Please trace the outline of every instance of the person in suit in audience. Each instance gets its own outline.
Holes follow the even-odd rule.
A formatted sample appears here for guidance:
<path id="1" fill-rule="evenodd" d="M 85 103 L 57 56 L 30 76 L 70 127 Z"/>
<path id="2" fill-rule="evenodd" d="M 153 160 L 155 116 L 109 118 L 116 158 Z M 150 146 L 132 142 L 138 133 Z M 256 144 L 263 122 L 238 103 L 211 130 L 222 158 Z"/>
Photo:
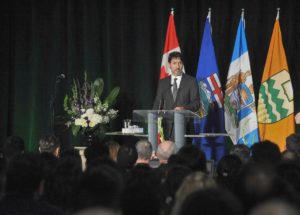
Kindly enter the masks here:
<path id="1" fill-rule="evenodd" d="M 200 99 L 198 86 L 197 82 L 195 78 L 184 73 L 183 72 L 183 64 L 182 57 L 180 52 L 171 52 L 168 57 L 169 68 L 171 69 L 171 75 L 159 81 L 158 86 L 157 92 L 153 107 L 153 110 L 174 110 L 178 111 L 185 110 L 190 110 L 195 112 L 199 109 L 200 105 Z M 173 122 L 168 120 L 168 122 L 164 119 L 163 123 L 164 131 L 164 136 L 166 140 L 170 140 L 174 141 L 174 135 Z"/>

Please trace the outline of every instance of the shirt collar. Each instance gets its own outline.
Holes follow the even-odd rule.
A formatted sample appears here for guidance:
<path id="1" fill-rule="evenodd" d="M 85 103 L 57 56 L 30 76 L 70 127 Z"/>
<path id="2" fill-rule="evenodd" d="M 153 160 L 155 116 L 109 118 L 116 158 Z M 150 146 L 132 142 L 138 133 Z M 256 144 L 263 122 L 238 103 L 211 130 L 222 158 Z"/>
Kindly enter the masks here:
<path id="1" fill-rule="evenodd" d="M 182 75 L 178 76 L 175 76 L 171 75 L 171 81 L 173 82 L 174 79 L 177 78 L 177 81 L 181 81 L 182 77 Z"/>

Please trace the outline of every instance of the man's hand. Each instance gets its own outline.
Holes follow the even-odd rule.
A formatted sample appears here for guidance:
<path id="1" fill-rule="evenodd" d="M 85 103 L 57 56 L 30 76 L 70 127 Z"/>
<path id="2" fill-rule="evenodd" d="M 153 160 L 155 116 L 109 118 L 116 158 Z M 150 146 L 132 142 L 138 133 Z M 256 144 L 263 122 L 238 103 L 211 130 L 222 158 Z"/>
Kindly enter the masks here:
<path id="1" fill-rule="evenodd" d="M 176 106 L 174 110 L 177 111 L 185 110 L 185 108 L 181 106 L 177 107 Z"/>

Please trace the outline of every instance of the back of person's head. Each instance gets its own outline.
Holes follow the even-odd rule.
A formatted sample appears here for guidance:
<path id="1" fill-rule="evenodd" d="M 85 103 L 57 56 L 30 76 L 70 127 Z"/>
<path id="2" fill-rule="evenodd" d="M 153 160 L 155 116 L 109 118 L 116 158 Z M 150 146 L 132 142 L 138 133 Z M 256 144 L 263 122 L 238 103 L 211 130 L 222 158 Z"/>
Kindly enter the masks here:
<path id="1" fill-rule="evenodd" d="M 300 156 L 298 155 L 300 154 L 295 151 L 292 151 L 286 150 L 282 152 L 281 156 L 281 160 L 284 161 L 299 161 Z"/>
<path id="2" fill-rule="evenodd" d="M 226 156 L 222 157 L 217 166 L 217 182 L 222 186 L 225 188 L 232 189 L 234 185 L 235 179 L 236 179 L 242 165 L 242 163 L 239 157 L 235 155 L 224 155 Z"/>
<path id="3" fill-rule="evenodd" d="M 119 213 L 113 210 L 102 207 L 98 207 L 96 208 L 90 208 L 79 211 L 74 214 L 75 215 L 120 215 Z"/>
<path id="4" fill-rule="evenodd" d="M 78 211 L 89 208 L 102 207 L 113 209 L 119 209 L 120 203 L 121 194 L 123 187 L 123 179 L 121 175 L 118 171 L 111 167 L 106 165 L 100 165 L 102 166 L 89 167 L 84 173 L 75 192 L 76 192 L 74 204 L 74 211 Z"/>
<path id="5" fill-rule="evenodd" d="M 39 149 L 40 153 L 44 153 L 45 152 L 53 154 L 56 156 L 60 155 L 59 154 L 60 146 L 60 142 L 58 138 L 56 136 L 52 135 L 45 135 L 41 137 L 39 141 Z"/>
<path id="6" fill-rule="evenodd" d="M 54 169 L 52 174 L 46 182 L 45 181 L 44 199 L 49 203 L 65 210 L 71 210 L 73 205 L 72 198 L 75 195 L 74 190 L 79 180 L 82 173 L 81 161 L 75 156 L 64 156 L 59 158 L 57 163 Z"/>
<path id="7" fill-rule="evenodd" d="M 276 172 L 272 165 L 267 165 L 254 162 L 250 162 L 243 166 L 237 177 L 237 180 L 235 184 L 235 192 L 241 201 L 244 205 L 245 209 L 248 210 L 262 201 L 265 201 L 272 193 L 274 189 L 278 180 Z M 282 189 L 284 188 L 279 188 Z"/>
<path id="8" fill-rule="evenodd" d="M 87 147 L 84 151 L 84 155 L 86 159 L 86 166 L 88 166 L 93 160 L 104 157 L 109 157 L 109 151 L 108 146 L 100 141 L 96 141 L 91 145 Z"/>
<path id="9" fill-rule="evenodd" d="M 231 148 L 230 153 L 231 154 L 238 156 L 242 162 L 243 163 L 245 163 L 249 161 L 250 157 L 250 149 L 247 145 L 243 144 L 239 144 L 235 145 Z"/>
<path id="10" fill-rule="evenodd" d="M 3 152 L 5 157 L 7 160 L 8 161 L 15 156 L 20 154 L 24 152 L 25 148 L 25 144 L 23 139 L 21 137 L 17 136 L 11 136 L 7 138 L 6 139 L 3 144 L 2 151 Z"/>
<path id="11" fill-rule="evenodd" d="M 286 149 L 289 151 L 294 151 L 298 153 L 299 155 L 300 153 L 300 134 L 297 134 L 296 133 L 289 135 L 286 139 Z"/>
<path id="12" fill-rule="evenodd" d="M 279 147 L 275 144 L 270 141 L 266 140 L 255 144 L 251 147 L 252 158 L 255 162 L 268 164 L 272 165 L 276 165 L 281 159 L 281 153 Z"/>
<path id="13" fill-rule="evenodd" d="M 180 58 L 182 61 L 182 54 L 180 52 L 176 51 L 172 52 L 168 55 L 168 61 L 169 63 L 173 60 L 172 59 Z"/>
<path id="14" fill-rule="evenodd" d="M 278 173 L 278 176 L 283 180 L 290 186 L 291 186 L 293 190 L 296 190 L 300 195 L 300 182 L 299 184 L 300 178 L 300 163 L 297 161 L 290 160 L 288 161 L 283 161 L 278 164 L 276 168 Z"/>
<path id="15" fill-rule="evenodd" d="M 43 172 L 42 163 L 40 155 L 36 154 L 24 153 L 25 154 L 20 154 L 14 157 L 11 161 L 8 166 L 7 174 L 6 189 L 7 194 L 16 194 L 24 196 L 31 197 L 38 191 L 39 186 L 43 179 Z"/>
<path id="16" fill-rule="evenodd" d="M 167 162 L 167 161 L 171 155 L 176 153 L 176 146 L 174 142 L 170 141 L 164 141 L 158 145 L 156 155 L 160 161 Z"/>
<path id="17" fill-rule="evenodd" d="M 269 200 L 271 201 L 264 202 L 261 204 L 253 208 L 249 214 L 250 215 L 299 215 L 300 213 L 299 209 L 293 205 L 285 201 L 279 200 Z"/>
<path id="18" fill-rule="evenodd" d="M 118 151 L 120 147 L 120 144 L 118 142 L 114 141 L 108 141 L 107 143 L 106 141 L 106 145 L 108 146 L 109 151 L 109 155 L 112 160 L 116 162 L 117 161 L 117 157 Z"/>
<path id="19" fill-rule="evenodd" d="M 122 169 L 132 169 L 134 166 L 138 157 L 137 151 L 135 146 L 133 145 L 135 144 L 125 143 L 123 144 L 122 144 L 118 152 L 117 158 L 117 162 Z"/>
<path id="20" fill-rule="evenodd" d="M 172 214 L 174 215 L 178 214 L 178 211 L 186 197 L 192 193 L 198 190 L 201 190 L 213 188 L 217 188 L 217 185 L 214 179 L 210 177 L 205 173 L 201 172 L 194 172 L 186 177 L 179 188 L 176 193 L 175 199 L 175 203 Z"/>
<path id="21" fill-rule="evenodd" d="M 179 150 L 176 157 L 178 164 L 183 165 L 188 167 L 193 171 L 201 171 L 206 173 L 207 172 L 206 159 L 205 155 L 197 146 L 189 144 L 185 145 L 181 148 Z"/>
<path id="22" fill-rule="evenodd" d="M 163 178 L 163 191 L 162 189 L 163 195 L 163 206 L 166 214 L 170 213 L 174 203 L 175 199 L 175 195 L 178 189 L 181 185 L 186 176 L 187 176 L 192 173 L 191 169 L 186 166 L 172 164 L 166 172 L 165 178 Z"/>
<path id="23" fill-rule="evenodd" d="M 229 191 L 216 188 L 212 188 L 210 189 L 199 190 L 190 194 L 184 201 L 179 211 L 178 215 L 200 215 L 198 214 L 205 215 L 238 215 L 243 214 L 243 210 L 241 204 L 235 196 L 231 193 Z"/>
<path id="24" fill-rule="evenodd" d="M 160 215 L 160 184 L 159 180 L 155 175 L 152 169 L 148 165 L 144 164 L 138 164 L 132 169 L 126 182 L 126 186 L 123 193 L 121 207 L 122 205 L 122 215 L 139 215 L 141 214 L 146 215 Z"/>
<path id="25" fill-rule="evenodd" d="M 136 147 L 138 155 L 138 159 L 146 160 L 150 160 L 152 153 L 152 146 L 150 142 L 148 140 L 144 139 L 145 140 L 140 140 L 136 143 Z"/>

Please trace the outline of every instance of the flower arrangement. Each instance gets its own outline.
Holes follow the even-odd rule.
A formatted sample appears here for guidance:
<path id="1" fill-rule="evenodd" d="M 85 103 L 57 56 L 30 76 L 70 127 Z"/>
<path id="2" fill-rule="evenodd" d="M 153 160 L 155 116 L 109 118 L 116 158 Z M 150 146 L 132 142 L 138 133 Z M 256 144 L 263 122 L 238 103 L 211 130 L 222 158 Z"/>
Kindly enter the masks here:
<path id="1" fill-rule="evenodd" d="M 74 79 L 71 93 L 66 95 L 64 99 L 64 109 L 68 116 L 68 120 L 66 124 L 69 127 L 71 127 L 73 135 L 80 133 L 84 135 L 88 134 L 92 134 L 94 136 L 99 136 L 103 135 L 103 127 L 109 123 L 112 119 L 116 118 L 118 111 L 112 108 L 114 104 L 119 93 L 119 87 L 115 87 L 109 94 L 102 102 L 100 98 L 102 94 L 104 86 L 103 78 L 98 78 L 93 82 L 89 82 L 87 79 L 87 75 L 85 72 L 84 82 L 81 84 L 78 79 Z"/>

